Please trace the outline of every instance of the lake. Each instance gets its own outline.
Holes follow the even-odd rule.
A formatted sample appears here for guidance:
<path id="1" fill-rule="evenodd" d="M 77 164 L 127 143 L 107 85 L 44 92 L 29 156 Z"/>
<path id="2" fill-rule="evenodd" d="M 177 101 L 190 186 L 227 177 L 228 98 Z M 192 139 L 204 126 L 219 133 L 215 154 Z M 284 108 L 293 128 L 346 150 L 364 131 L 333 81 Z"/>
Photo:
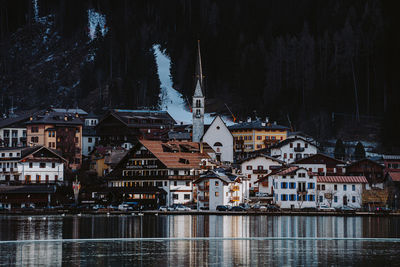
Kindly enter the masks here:
<path id="1" fill-rule="evenodd" d="M 23 266 L 49 265 L 54 266 L 106 266 L 110 265 L 121 266 L 197 266 L 201 265 L 224 266 L 267 265 L 313 265 L 396 265 L 400 259 L 400 218 L 395 217 L 280 216 L 158 215 L 133 216 L 128 215 L 102 216 L 98 215 L 68 215 L 63 216 L 0 216 L 0 266 L 18 265 Z"/>

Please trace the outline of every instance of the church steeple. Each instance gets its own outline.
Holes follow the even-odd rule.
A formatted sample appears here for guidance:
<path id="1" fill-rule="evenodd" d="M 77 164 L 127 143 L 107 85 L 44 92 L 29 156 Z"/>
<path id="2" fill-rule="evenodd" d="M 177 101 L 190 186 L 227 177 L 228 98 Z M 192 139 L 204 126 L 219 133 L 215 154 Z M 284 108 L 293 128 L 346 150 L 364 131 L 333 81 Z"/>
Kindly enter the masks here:
<path id="1" fill-rule="evenodd" d="M 196 66 L 196 85 L 193 98 L 193 121 L 192 142 L 200 142 L 202 137 L 204 133 L 204 114 L 205 98 L 203 92 L 203 79 L 202 66 L 200 50 L 200 41 L 198 41 L 197 61 Z"/>

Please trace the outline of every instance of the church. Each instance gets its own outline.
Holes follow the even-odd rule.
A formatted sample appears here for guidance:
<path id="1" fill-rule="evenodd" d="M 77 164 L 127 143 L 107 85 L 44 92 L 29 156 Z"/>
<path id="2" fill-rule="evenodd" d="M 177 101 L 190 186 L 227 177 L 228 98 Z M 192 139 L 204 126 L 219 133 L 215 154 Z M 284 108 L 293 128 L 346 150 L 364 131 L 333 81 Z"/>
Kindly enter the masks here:
<path id="1" fill-rule="evenodd" d="M 193 119 L 192 142 L 206 142 L 215 152 L 215 159 L 220 162 L 233 163 L 233 152 L 234 138 L 223 120 L 220 116 L 216 116 L 205 132 L 204 118 L 205 110 L 205 98 L 203 90 L 203 78 L 201 57 L 200 50 L 200 42 L 198 41 L 196 73 L 196 83 L 192 105 Z"/>

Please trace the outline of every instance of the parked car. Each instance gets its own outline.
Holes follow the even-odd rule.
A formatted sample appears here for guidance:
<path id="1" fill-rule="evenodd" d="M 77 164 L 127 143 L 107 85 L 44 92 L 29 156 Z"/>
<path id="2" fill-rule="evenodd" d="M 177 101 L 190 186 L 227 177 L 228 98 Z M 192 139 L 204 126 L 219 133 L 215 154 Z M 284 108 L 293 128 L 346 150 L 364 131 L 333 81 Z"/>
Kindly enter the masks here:
<path id="1" fill-rule="evenodd" d="M 168 211 L 168 207 L 166 206 L 160 206 L 158 210 L 161 211 Z"/>
<path id="2" fill-rule="evenodd" d="M 246 211 L 246 209 L 244 207 L 240 206 L 233 206 L 231 210 L 232 211 L 237 212 Z"/>
<path id="3" fill-rule="evenodd" d="M 262 211 L 267 211 L 268 210 L 267 206 L 260 206 L 259 210 Z"/>
<path id="4" fill-rule="evenodd" d="M 94 210 L 105 209 L 105 206 L 97 204 L 98 205 L 95 205 L 91 208 Z"/>
<path id="5" fill-rule="evenodd" d="M 347 213 L 352 213 L 356 211 L 354 208 L 347 206 L 343 206 L 341 207 L 340 207 L 336 210 Z"/>
<path id="6" fill-rule="evenodd" d="M 178 205 L 175 207 L 175 211 L 190 211 L 191 209 L 190 208 L 183 205 Z"/>
<path id="7" fill-rule="evenodd" d="M 327 206 L 329 205 L 320 205 L 318 208 L 319 211 L 334 211 L 336 210 L 332 207 Z"/>
<path id="8" fill-rule="evenodd" d="M 228 207 L 224 205 L 218 205 L 216 208 L 216 210 L 221 211 L 227 211 L 228 209 Z"/>
<path id="9" fill-rule="evenodd" d="M 132 211 L 134 210 L 132 206 L 124 203 L 123 203 L 118 206 L 118 210 L 123 211 Z"/>
<path id="10" fill-rule="evenodd" d="M 200 210 L 209 210 L 209 207 L 200 207 Z"/>
<path id="11" fill-rule="evenodd" d="M 304 211 L 308 211 L 306 212 L 311 211 L 315 211 L 318 209 L 315 207 L 303 207 L 299 210 Z"/>

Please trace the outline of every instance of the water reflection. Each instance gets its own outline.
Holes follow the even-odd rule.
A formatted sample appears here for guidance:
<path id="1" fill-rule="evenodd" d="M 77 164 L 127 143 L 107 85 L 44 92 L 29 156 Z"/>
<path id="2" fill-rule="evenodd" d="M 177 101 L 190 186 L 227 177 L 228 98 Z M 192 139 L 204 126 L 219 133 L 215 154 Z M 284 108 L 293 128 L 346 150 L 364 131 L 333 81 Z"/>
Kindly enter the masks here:
<path id="1" fill-rule="evenodd" d="M 134 264 L 140 261 L 144 265 L 170 266 L 175 265 L 227 265 L 270 264 L 279 265 L 352 264 L 352 260 L 360 263 L 374 261 L 387 263 L 398 259 L 396 250 L 400 249 L 400 244 L 396 242 L 375 242 L 356 240 L 195 240 L 125 241 L 101 242 L 91 241 L 61 242 L 62 239 L 169 237 L 179 238 L 212 237 L 235 237 L 239 238 L 256 237 L 280 237 L 311 238 L 332 237 L 341 238 L 400 237 L 400 220 L 395 217 L 338 217 L 284 216 L 161 216 L 73 216 L 59 217 L 55 216 L 44 218 L 40 216 L 26 217 L 8 216 L 0 217 L 0 240 L 60 240 L 51 242 L 0 243 L 0 266 L 17 265 L 25 266 L 42 265 L 59 266 L 65 264 L 78 266 L 85 265 Z"/>

